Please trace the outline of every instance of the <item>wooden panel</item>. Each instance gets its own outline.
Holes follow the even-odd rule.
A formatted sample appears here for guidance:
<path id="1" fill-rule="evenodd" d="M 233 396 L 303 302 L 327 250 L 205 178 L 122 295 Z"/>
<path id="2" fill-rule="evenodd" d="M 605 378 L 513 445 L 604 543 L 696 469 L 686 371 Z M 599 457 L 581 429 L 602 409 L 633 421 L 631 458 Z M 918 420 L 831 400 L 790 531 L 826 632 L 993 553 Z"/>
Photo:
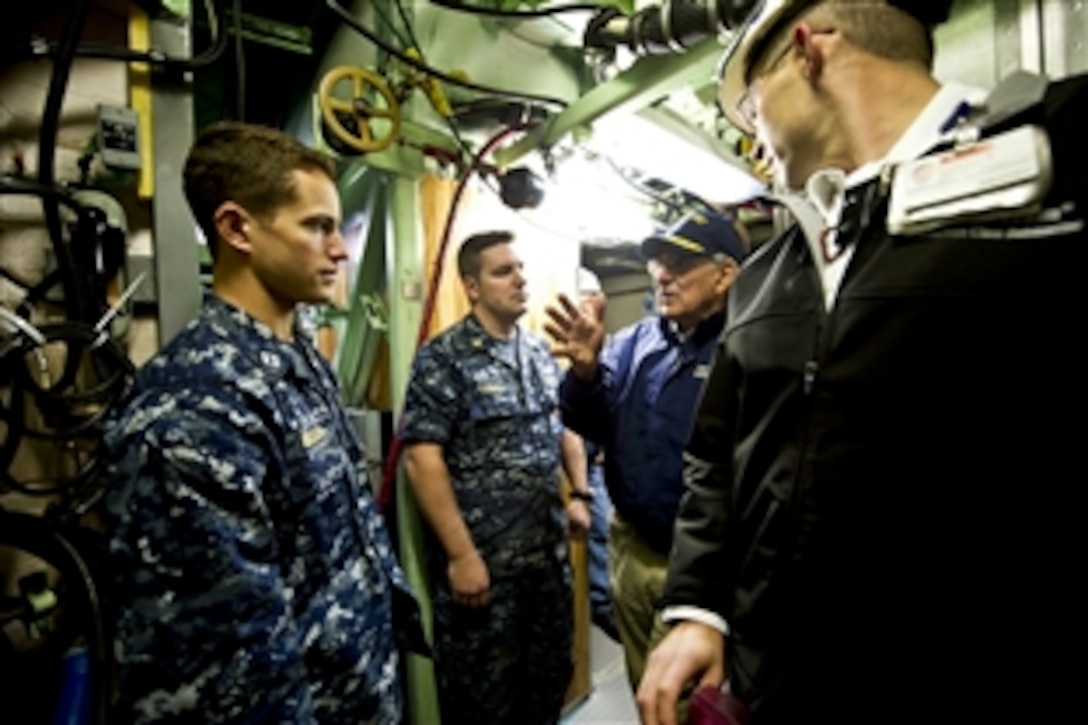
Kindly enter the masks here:
<path id="1" fill-rule="evenodd" d="M 588 697 L 592 690 L 592 683 L 589 653 L 590 624 L 588 586 L 588 560 L 586 540 L 582 538 L 570 542 L 570 556 L 573 573 L 574 633 L 572 652 L 574 667 L 572 679 L 565 699 L 564 712 L 568 711 Z"/>

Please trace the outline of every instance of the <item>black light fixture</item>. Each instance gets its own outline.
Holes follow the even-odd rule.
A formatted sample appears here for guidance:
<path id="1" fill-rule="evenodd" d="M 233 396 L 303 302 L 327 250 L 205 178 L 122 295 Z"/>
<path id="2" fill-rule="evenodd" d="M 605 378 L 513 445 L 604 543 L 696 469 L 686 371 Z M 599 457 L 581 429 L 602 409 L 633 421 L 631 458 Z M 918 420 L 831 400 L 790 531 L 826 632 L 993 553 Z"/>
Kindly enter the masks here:
<path id="1" fill-rule="evenodd" d="M 503 201 L 511 209 L 536 208 L 540 204 L 544 196 L 543 180 L 527 167 L 514 167 L 499 176 L 500 194 Z"/>

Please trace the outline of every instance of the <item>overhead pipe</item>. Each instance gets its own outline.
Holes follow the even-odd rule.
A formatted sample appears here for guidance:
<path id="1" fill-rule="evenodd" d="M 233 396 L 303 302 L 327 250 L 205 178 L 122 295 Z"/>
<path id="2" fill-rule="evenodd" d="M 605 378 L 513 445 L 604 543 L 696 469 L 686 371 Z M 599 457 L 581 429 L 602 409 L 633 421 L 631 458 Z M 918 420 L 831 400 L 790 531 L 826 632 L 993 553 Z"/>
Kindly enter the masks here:
<path id="1" fill-rule="evenodd" d="M 699 42 L 724 30 L 734 29 L 744 22 L 759 0 L 666 0 L 659 5 L 648 6 L 631 15 L 625 15 L 614 9 L 606 9 L 596 15 L 587 26 L 584 43 L 587 47 L 605 49 L 611 51 L 622 45 L 637 55 L 657 55 L 682 53 Z"/>

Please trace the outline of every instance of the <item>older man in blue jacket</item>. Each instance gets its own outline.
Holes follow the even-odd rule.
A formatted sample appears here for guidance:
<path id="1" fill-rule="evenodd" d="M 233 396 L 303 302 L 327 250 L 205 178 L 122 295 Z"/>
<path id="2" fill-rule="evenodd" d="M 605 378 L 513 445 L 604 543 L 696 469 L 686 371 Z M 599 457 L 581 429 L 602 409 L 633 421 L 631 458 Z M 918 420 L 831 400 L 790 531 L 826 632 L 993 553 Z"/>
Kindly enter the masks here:
<path id="1" fill-rule="evenodd" d="M 681 458 L 695 408 L 724 320 L 725 298 L 748 248 L 739 227 L 727 216 L 695 213 L 661 235 L 647 238 L 641 247 L 653 285 L 656 313 L 622 330 L 607 339 L 601 317 L 587 305 L 580 308 L 561 295 L 559 306 L 550 308 L 547 329 L 556 341 L 555 354 L 569 358 L 571 365 L 559 390 L 563 422 L 588 440 L 603 445 L 605 451 L 605 480 L 616 511 L 609 532 L 609 562 L 615 620 L 623 644 L 630 682 L 637 688 L 649 649 L 665 632 L 655 605 L 664 583 L 673 525 L 682 491 Z"/>

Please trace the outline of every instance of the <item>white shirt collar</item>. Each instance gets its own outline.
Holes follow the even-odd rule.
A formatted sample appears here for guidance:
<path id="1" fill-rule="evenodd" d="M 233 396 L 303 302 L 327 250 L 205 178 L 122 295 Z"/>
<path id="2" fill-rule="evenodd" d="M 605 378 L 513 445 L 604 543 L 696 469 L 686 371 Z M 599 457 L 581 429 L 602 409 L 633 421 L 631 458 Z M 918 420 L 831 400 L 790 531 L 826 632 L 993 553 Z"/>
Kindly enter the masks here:
<path id="1" fill-rule="evenodd" d="M 897 163 L 919 157 L 942 140 L 949 123 L 964 105 L 983 102 L 986 94 L 984 90 L 957 83 L 948 83 L 943 85 L 883 158 L 864 164 L 849 174 L 838 168 L 827 168 L 816 172 L 807 180 L 805 192 L 811 206 L 823 219 L 823 231 L 815 235 L 805 233 L 811 255 L 820 277 L 826 308 L 831 310 L 854 250 L 852 246 L 839 251 L 828 261 L 825 257 L 825 244 L 829 249 L 835 245 L 835 230 L 840 220 L 846 189 L 865 183 L 875 177 L 886 164 Z"/>
<path id="2" fill-rule="evenodd" d="M 806 193 L 823 216 L 829 227 L 837 224 L 841 211 L 844 191 L 874 178 L 883 166 L 889 163 L 897 163 L 918 157 L 941 140 L 945 132 L 944 127 L 960 110 L 964 103 L 978 103 L 985 99 L 985 90 L 954 82 L 950 82 L 943 85 L 884 157 L 864 164 L 848 175 L 841 169 L 832 167 L 816 171 L 806 182 Z"/>

